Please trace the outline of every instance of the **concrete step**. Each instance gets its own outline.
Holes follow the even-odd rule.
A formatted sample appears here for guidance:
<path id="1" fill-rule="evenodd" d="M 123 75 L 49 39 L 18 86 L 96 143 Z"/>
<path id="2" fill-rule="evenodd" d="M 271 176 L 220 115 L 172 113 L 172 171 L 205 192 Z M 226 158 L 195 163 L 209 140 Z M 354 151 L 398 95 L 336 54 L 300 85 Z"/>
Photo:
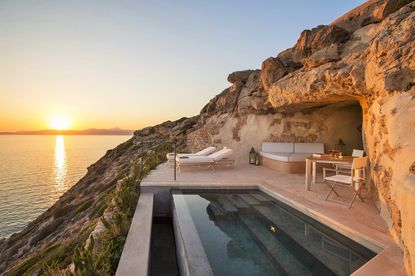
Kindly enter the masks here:
<path id="1" fill-rule="evenodd" d="M 247 216 L 242 215 L 240 218 L 242 222 L 247 226 L 248 232 L 252 235 L 254 239 L 261 243 L 262 245 L 271 255 L 276 267 L 280 267 L 286 274 L 290 275 L 294 275 L 303 276 L 312 275 L 312 273 L 287 250 L 273 235 L 263 224 L 259 222 L 254 218 Z"/>
<path id="2" fill-rule="evenodd" d="M 269 197 L 258 192 L 253 192 L 251 193 L 250 194 L 250 195 L 262 203 L 267 203 L 272 201 L 273 200 Z"/>
<path id="3" fill-rule="evenodd" d="M 338 275 L 344 274 L 344 271 L 349 271 L 350 267 L 353 267 L 348 249 L 329 237 L 326 236 L 318 230 L 281 208 L 270 208 L 270 206 L 258 206 L 252 206 L 256 211 L 277 228 L 277 231 L 283 231 L 291 240 L 293 247 L 302 247 L 308 254 L 316 259 Z M 324 246 L 329 244 L 331 249 Z M 338 256 L 343 253 L 342 257 Z M 313 233 L 316 235 L 309 235 Z M 320 237 L 321 234 L 324 237 Z"/>
<path id="4" fill-rule="evenodd" d="M 239 209 L 244 209 L 249 207 L 249 204 L 245 201 L 242 199 L 241 199 L 239 195 L 226 195 L 226 197 L 233 205 Z"/>
<path id="5" fill-rule="evenodd" d="M 249 205 L 254 205 L 261 204 L 261 202 L 257 199 L 249 194 L 239 194 L 239 197 Z"/>
<path id="6" fill-rule="evenodd" d="M 234 213 L 238 212 L 238 209 L 228 198 L 224 197 L 221 196 L 216 199 L 216 201 L 225 211 L 226 212 Z"/>

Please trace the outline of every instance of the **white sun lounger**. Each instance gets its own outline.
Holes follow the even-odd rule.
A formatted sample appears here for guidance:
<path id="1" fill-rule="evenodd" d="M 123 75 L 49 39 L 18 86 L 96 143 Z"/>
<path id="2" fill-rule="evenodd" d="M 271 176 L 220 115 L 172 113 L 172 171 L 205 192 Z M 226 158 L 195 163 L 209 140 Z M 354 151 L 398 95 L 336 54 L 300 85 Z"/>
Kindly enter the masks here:
<path id="1" fill-rule="evenodd" d="M 234 160 L 230 159 L 233 151 L 230 149 L 225 148 L 207 156 L 177 156 L 176 161 L 178 166 L 178 170 L 185 166 L 206 166 L 212 169 L 216 166 L 225 165 L 229 166 L 234 164 Z"/>
<path id="2" fill-rule="evenodd" d="M 192 156 L 206 156 L 216 151 L 216 147 L 210 146 L 198 152 L 194 153 L 179 153 L 175 154 L 179 157 Z M 171 166 L 174 160 L 174 153 L 167 153 L 167 158 L 169 166 L 170 164 Z"/>

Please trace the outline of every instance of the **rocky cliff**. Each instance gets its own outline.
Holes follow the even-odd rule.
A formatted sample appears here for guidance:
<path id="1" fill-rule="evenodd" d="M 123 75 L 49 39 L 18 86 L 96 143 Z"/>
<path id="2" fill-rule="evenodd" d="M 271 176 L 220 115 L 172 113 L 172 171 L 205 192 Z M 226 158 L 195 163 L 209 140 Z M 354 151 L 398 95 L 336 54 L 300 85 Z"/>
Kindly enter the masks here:
<path id="1" fill-rule="evenodd" d="M 303 31 L 294 46 L 263 62 L 261 70 L 251 70 L 232 73 L 228 78 L 232 85 L 212 100 L 202 111 L 198 129 L 188 136 L 188 146 L 193 149 L 206 144 L 224 144 L 244 151 L 238 155 L 243 158 L 250 145 L 259 146 L 261 141 L 320 141 L 331 147 L 336 136 L 341 136 L 349 146 L 359 148 L 359 141 L 352 139 L 357 136 L 355 130 L 362 131 L 362 143 L 370 159 L 371 177 L 370 188 L 373 192 L 374 200 L 397 242 L 402 246 L 405 256 L 405 266 L 410 274 L 415 274 L 415 218 L 412 207 L 415 201 L 415 144 L 414 139 L 415 115 L 415 2 L 397 1 L 370 1 L 351 11 L 330 24 Z M 361 119 L 357 113 L 356 108 L 361 110 Z"/>
<path id="2" fill-rule="evenodd" d="M 236 71 L 228 76 L 228 80 L 232 85 L 210 101 L 196 117 L 163 124 L 137 131 L 132 139 L 109 152 L 88 170 L 88 174 L 61 198 L 58 202 L 23 231 L 0 243 L 0 271 L 18 266 L 49 246 L 73 240 L 78 233 L 84 231 L 90 233 L 103 213 L 100 199 L 114 189 L 118 180 L 130 167 L 132 162 L 140 158 L 140 142 L 144 140 L 160 144 L 175 138 L 182 149 L 197 150 L 207 145 L 228 146 L 234 148 L 237 162 L 244 162 L 251 146 L 259 147 L 262 141 L 323 142 L 331 149 L 340 137 L 346 144 L 346 153 L 350 153 L 351 149 L 364 147 L 370 159 L 371 181 L 369 188 L 372 192 L 374 201 L 390 227 L 391 233 L 404 250 L 405 265 L 409 274 L 415 274 L 415 217 L 412 207 L 415 201 L 415 144 L 414 140 L 415 118 L 415 3 L 405 0 L 374 0 L 361 5 L 330 24 L 303 31 L 294 46 L 264 61 L 261 70 Z"/>
<path id="3" fill-rule="evenodd" d="M 411 3 L 399 9 L 400 5 L 405 1 L 373 1 L 371 5 L 364 6 L 366 10 L 372 11 L 369 15 L 360 10 L 356 13 L 349 14 L 350 25 L 345 18 L 335 21 L 329 26 L 323 26 L 303 33 L 295 46 L 276 57 L 285 64 L 293 63 L 303 65 L 278 79 L 274 78 L 267 85 L 268 99 L 274 108 L 312 106 L 335 102 L 354 100 L 358 101 L 363 110 L 364 145 L 370 159 L 372 184 L 376 191 L 377 200 L 381 213 L 388 223 L 392 234 L 403 247 L 405 255 L 405 264 L 408 271 L 415 272 L 415 217 L 411 211 L 415 198 L 415 175 L 409 171 L 415 159 L 415 144 L 413 138 L 415 103 L 415 4 Z M 262 73 L 264 81 L 268 79 L 271 70 L 264 61 Z M 339 27 L 346 31 L 339 34 Z"/>

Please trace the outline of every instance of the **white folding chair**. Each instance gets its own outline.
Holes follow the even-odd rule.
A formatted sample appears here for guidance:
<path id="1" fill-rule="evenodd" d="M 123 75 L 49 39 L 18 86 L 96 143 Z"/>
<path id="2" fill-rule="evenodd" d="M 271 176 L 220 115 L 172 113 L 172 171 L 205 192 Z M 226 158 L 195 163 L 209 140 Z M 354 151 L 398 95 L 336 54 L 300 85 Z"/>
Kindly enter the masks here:
<path id="1" fill-rule="evenodd" d="M 327 195 L 325 200 L 327 200 L 332 192 L 339 196 L 337 192 L 333 189 L 336 185 L 343 186 L 349 186 L 353 189 L 354 193 L 352 200 L 349 204 L 350 209 L 357 196 L 362 202 L 364 200 L 361 196 L 361 191 L 363 184 L 365 181 L 365 171 L 368 157 L 357 157 L 353 159 L 350 171 L 348 173 L 344 170 L 332 169 L 327 168 L 323 168 L 323 180 L 327 183 L 331 183 L 330 190 Z M 336 173 L 335 175 L 327 176 L 327 171 L 332 171 Z"/>
<path id="2" fill-rule="evenodd" d="M 336 164 L 335 166 L 337 170 L 349 170 L 351 169 L 351 165 L 349 164 Z M 352 153 L 352 157 L 362 157 L 364 156 L 364 152 L 363 150 L 353 149 Z"/>

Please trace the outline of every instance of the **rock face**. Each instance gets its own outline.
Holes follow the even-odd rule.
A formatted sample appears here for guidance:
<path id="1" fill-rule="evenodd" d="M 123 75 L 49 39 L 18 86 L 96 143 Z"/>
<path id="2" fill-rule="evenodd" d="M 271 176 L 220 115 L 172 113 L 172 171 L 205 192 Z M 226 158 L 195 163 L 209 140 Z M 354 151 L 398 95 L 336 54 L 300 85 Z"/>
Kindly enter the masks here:
<path id="1" fill-rule="evenodd" d="M 403 248 L 405 265 L 409 274 L 415 274 L 415 216 L 413 210 L 415 199 L 415 142 L 414 137 L 415 115 L 415 3 L 411 1 L 388 0 L 384 1 L 370 1 L 360 6 L 326 26 L 321 26 L 302 32 L 297 42 L 293 47 L 265 60 L 260 71 L 247 71 L 231 74 L 228 79 L 233 85 L 216 97 L 202 110 L 198 129 L 188 135 L 188 146 L 194 150 L 208 144 L 225 145 L 242 151 L 235 154 L 242 162 L 251 145 L 259 147 L 261 141 L 322 141 L 331 144 L 323 138 L 339 132 L 331 123 L 330 118 L 337 121 L 349 120 L 349 126 L 341 126 L 347 129 L 355 129 L 360 119 L 339 108 L 330 113 L 330 106 L 341 104 L 353 106 L 357 102 L 362 110 L 363 145 L 370 159 L 371 183 L 378 208 L 390 227 L 391 233 Z M 357 147 L 358 141 L 345 142 Z"/>
<path id="2" fill-rule="evenodd" d="M 415 178 L 409 172 L 415 157 L 415 143 L 413 139 L 413 131 L 415 124 L 415 3 L 410 3 L 393 13 L 403 1 L 377 1 L 366 4 L 355 14 L 348 14 L 349 17 L 357 17 L 348 23 L 342 18 L 331 24 L 350 32 L 348 36 L 336 35 L 325 44 L 314 45 L 302 34 L 296 46 L 284 53 L 284 57 L 292 57 L 284 63 L 297 64 L 301 62 L 302 66 L 277 80 L 264 86 L 270 103 L 278 110 L 285 109 L 301 109 L 305 107 L 316 106 L 326 103 L 354 100 L 359 101 L 363 111 L 364 145 L 369 156 L 373 185 L 377 192 L 379 206 L 381 213 L 390 225 L 391 232 L 404 249 L 406 269 L 410 272 L 415 273 L 415 237 L 414 233 L 415 217 L 411 212 L 415 197 Z M 298 58 L 298 49 L 307 49 L 309 44 L 312 49 L 306 50 L 312 55 L 303 59 Z M 269 71 L 261 73 L 269 75 Z"/>
<path id="3" fill-rule="evenodd" d="M 361 136 L 362 111 L 359 105 L 345 103 L 311 109 L 307 111 L 286 113 L 282 112 L 263 114 L 252 113 L 240 114 L 224 113 L 220 115 L 213 115 L 208 118 L 201 127 L 187 135 L 187 143 L 189 151 L 197 151 L 210 145 L 214 145 L 219 148 L 225 146 L 232 148 L 234 152 L 233 156 L 237 163 L 246 163 L 248 159 L 248 153 L 252 146 L 259 151 L 263 141 L 276 142 L 321 142 L 325 144 L 327 150 L 335 148 L 335 144 L 340 137 L 345 141 L 346 145 L 344 152 L 350 155 L 353 148 L 363 148 Z"/>

